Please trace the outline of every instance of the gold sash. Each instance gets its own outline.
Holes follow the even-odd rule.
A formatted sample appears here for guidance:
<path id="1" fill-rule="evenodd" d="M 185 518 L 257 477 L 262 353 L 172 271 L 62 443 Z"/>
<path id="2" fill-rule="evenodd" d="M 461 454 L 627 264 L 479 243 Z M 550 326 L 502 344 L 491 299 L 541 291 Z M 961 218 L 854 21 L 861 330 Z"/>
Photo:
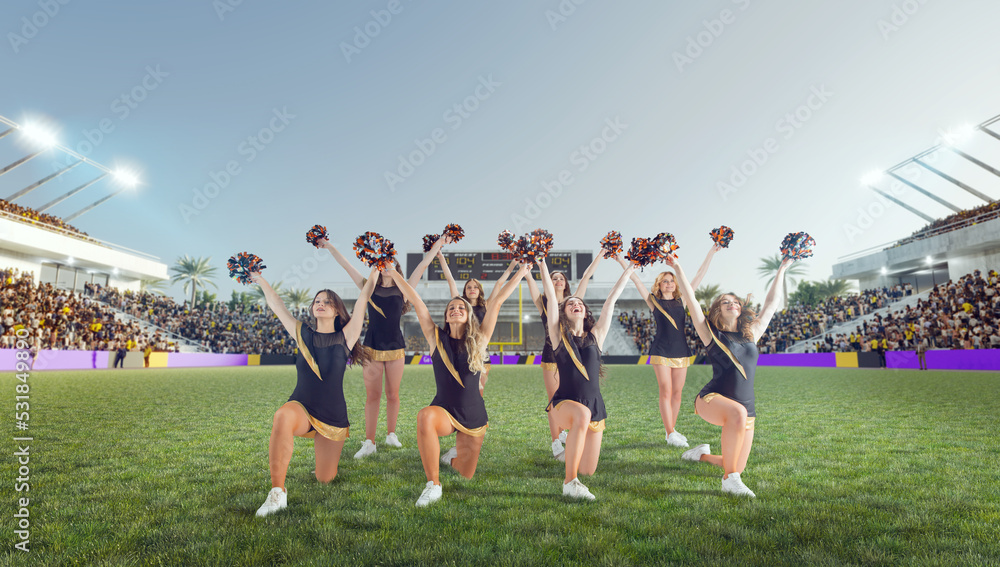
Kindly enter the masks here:
<path id="1" fill-rule="evenodd" d="M 435 329 L 436 347 L 441 357 L 443 363 L 459 384 L 464 388 L 464 384 L 461 379 L 441 341 L 440 334 L 440 329 L 436 327 Z"/>
<path id="2" fill-rule="evenodd" d="M 318 378 L 322 381 L 319 368 L 308 347 L 303 340 L 301 330 L 303 325 L 303 321 L 297 321 L 296 328 L 296 342 L 301 354 L 307 363 L 314 372 Z"/>
<path id="3" fill-rule="evenodd" d="M 369 298 L 368 302 L 377 312 L 385 318 L 385 315 L 382 309 L 373 302 L 372 298 L 374 294 L 374 288 L 372 294 Z M 362 288 L 367 282 L 367 278 L 363 278 L 362 283 Z M 381 284 L 375 283 L 376 287 Z"/>
<path id="4" fill-rule="evenodd" d="M 589 381 L 589 376 L 586 369 L 580 361 L 577 355 L 575 344 L 571 345 L 564 331 L 560 325 L 560 332 L 563 344 L 577 368 L 585 378 Z"/>
<path id="5" fill-rule="evenodd" d="M 651 301 L 656 307 L 674 327 L 675 329 L 679 329 L 675 321 L 662 306 L 657 298 L 651 293 L 649 297 Z"/>
<path id="6" fill-rule="evenodd" d="M 727 346 L 723 344 L 713 332 L 710 324 L 708 328 L 715 344 L 717 344 L 730 359 L 743 376 L 746 381 L 747 377 L 746 371 Z"/>

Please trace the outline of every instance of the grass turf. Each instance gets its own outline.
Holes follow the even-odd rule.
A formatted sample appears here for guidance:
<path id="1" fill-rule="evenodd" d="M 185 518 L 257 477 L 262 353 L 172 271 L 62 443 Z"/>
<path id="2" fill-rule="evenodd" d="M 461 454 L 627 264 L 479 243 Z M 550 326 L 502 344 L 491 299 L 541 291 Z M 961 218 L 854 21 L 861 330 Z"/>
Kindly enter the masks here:
<path id="1" fill-rule="evenodd" d="M 429 367 L 406 367 L 398 434 L 405 448 L 386 448 L 383 402 L 376 455 L 360 462 L 351 458 L 363 439 L 363 389 L 360 370 L 349 370 L 345 385 L 352 426 L 337 479 L 327 486 L 314 481 L 312 441 L 298 439 L 288 476 L 289 508 L 264 520 L 253 516 L 268 491 L 267 448 L 271 417 L 295 386 L 292 367 L 51 372 L 31 375 L 31 492 L 15 493 L 13 443 L 2 462 L 6 548 L 0 562 L 13 565 L 274 565 L 278 564 L 385 565 L 591 565 L 683 564 L 702 565 L 996 565 L 1000 557 L 1000 484 L 994 439 L 1000 396 L 997 374 L 835 369 L 760 368 L 757 378 L 758 416 L 756 438 L 744 480 L 758 495 L 756 500 L 733 499 L 720 493 L 721 468 L 679 460 L 680 450 L 666 446 L 657 407 L 655 379 L 649 367 L 612 366 L 602 387 L 610 416 L 598 472 L 582 479 L 599 499 L 591 504 L 561 498 L 563 465 L 551 458 L 540 369 L 496 366 L 486 390 L 490 424 L 476 476 L 471 482 L 443 469 L 444 500 L 424 510 L 413 507 L 425 481 L 416 445 L 414 416 L 434 395 L 434 382 Z M 708 442 L 717 454 L 719 430 L 693 415 L 693 397 L 710 376 L 710 368 L 694 367 L 689 370 L 678 427 L 693 444 Z M 31 553 L 13 550 L 15 500 L 26 495 L 31 499 Z M 0 381 L 13 410 L 14 377 L 7 372 Z"/>

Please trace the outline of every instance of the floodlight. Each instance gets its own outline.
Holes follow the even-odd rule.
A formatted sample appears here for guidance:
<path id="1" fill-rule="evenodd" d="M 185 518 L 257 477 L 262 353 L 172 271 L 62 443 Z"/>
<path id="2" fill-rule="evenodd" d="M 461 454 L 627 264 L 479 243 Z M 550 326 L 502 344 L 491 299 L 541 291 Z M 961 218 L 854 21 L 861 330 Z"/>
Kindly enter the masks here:
<path id="1" fill-rule="evenodd" d="M 58 141 L 55 135 L 51 132 L 35 124 L 25 124 L 19 128 L 22 134 L 33 144 L 47 148 L 57 145 Z"/>
<path id="2" fill-rule="evenodd" d="M 861 184 L 868 186 L 876 184 L 881 180 L 884 175 L 884 172 L 880 170 L 873 170 L 863 175 L 860 179 Z"/>

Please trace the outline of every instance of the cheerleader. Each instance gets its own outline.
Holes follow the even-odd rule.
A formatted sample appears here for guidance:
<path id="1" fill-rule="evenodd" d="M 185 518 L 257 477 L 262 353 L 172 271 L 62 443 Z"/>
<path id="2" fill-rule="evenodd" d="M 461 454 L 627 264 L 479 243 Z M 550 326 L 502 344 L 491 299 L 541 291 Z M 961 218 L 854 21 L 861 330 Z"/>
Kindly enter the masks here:
<path id="1" fill-rule="evenodd" d="M 484 299 L 484 289 L 480 281 L 476 279 L 470 279 L 465 283 L 461 297 L 471 304 L 475 315 L 481 325 L 488 307 L 496 298 L 498 290 L 501 289 L 518 263 L 516 260 L 512 260 L 508 267 L 495 283 L 489 296 Z M 458 289 L 445 257 L 439 250 L 438 257 L 442 272 L 449 284 L 451 297 L 459 297 Z M 481 374 L 480 385 L 480 391 L 482 395 L 491 369 L 491 362 L 488 352 L 483 362 L 485 368 Z"/>
<path id="2" fill-rule="evenodd" d="M 600 317 L 596 323 L 589 309 L 580 297 L 571 296 L 561 303 L 556 301 L 556 291 L 553 281 L 543 261 L 539 265 L 548 305 L 557 308 L 547 322 L 547 334 L 554 347 L 554 357 L 560 375 L 559 384 L 546 409 L 551 419 L 557 427 L 568 431 L 564 453 L 565 469 L 563 496 L 594 501 L 594 495 L 578 480 L 578 474 L 593 475 L 598 465 L 606 415 L 605 405 L 599 388 L 602 376 L 601 349 L 611 324 L 615 304 L 633 272 L 633 265 L 628 265 L 612 289 L 602 308 Z"/>
<path id="3" fill-rule="evenodd" d="M 754 381 L 758 352 L 756 343 L 763 335 L 781 300 L 783 276 L 793 260 L 785 258 L 782 262 L 765 299 L 760 313 L 755 315 L 748 304 L 733 294 L 723 294 L 714 300 L 706 317 L 699 308 L 691 311 L 691 318 L 713 367 L 713 378 L 699 393 L 695 401 L 695 412 L 707 422 L 721 427 L 721 455 L 712 455 L 708 444 L 699 445 L 682 453 L 682 459 L 707 462 L 722 468 L 724 472 L 721 485 L 723 492 L 752 498 L 756 495 L 742 482 L 741 475 L 745 469 L 755 433 L 755 406 Z M 683 298 L 688 305 L 697 305 L 692 287 L 676 259 L 668 256 L 667 263 L 674 268 Z"/>
<path id="4" fill-rule="evenodd" d="M 552 398 L 559 385 L 559 376 L 554 354 L 554 350 L 546 330 L 545 341 L 543 348 L 541 363 L 543 379 L 548 399 Z M 564 443 L 567 435 L 566 431 L 561 431 L 555 423 L 550 413 L 548 417 L 550 428 L 552 455 L 560 461 L 564 460 Z M 532 299 L 539 311 L 544 330 L 548 328 L 548 300 L 546 296 L 541 294 L 533 278 L 528 278 L 528 286 Z M 555 291 L 555 301 L 560 304 L 567 298 L 573 295 L 566 274 L 560 271 L 551 272 L 551 278 Z M 599 253 L 588 267 L 580 281 L 577 291 L 577 296 L 583 298 L 589 282 L 597 266 L 603 258 L 603 254 Z"/>
<path id="5" fill-rule="evenodd" d="M 353 458 L 361 459 L 374 454 L 377 449 L 374 439 L 376 432 L 384 379 L 387 413 L 387 435 L 385 441 L 387 445 L 398 448 L 402 446 L 395 432 L 400 408 L 399 391 L 405 364 L 405 340 L 401 328 L 401 318 L 408 308 L 402 294 L 388 271 L 381 273 L 379 283 L 368 301 L 368 325 L 363 343 L 368 359 L 362 370 L 366 392 L 365 415 L 365 441 Z M 327 239 L 318 239 L 317 246 L 328 250 L 360 289 L 367 281 Z M 444 244 L 452 242 L 450 238 L 442 237 L 432 246 L 410 276 L 409 281 L 411 287 L 416 285 L 424 271 Z M 402 272 L 397 261 L 395 272 Z"/>
<path id="6" fill-rule="evenodd" d="M 656 326 L 656 333 L 650 346 L 648 355 L 657 381 L 659 392 L 659 410 L 666 433 L 666 444 L 677 447 L 688 447 L 687 438 L 675 429 L 688 367 L 691 362 L 691 352 L 687 342 L 685 308 L 700 308 L 699 303 L 683 304 L 673 272 L 664 271 L 657 275 L 653 285 L 653 293 L 649 292 L 637 274 L 633 273 L 631 279 L 652 313 Z M 691 283 L 693 288 L 697 288 L 708 269 L 714 254 L 721 250 L 721 246 L 713 245 Z M 619 263 L 625 266 L 625 259 L 618 258 Z"/>
<path id="7" fill-rule="evenodd" d="M 443 327 L 436 326 L 424 302 L 400 273 L 390 273 L 395 282 L 414 309 L 430 348 L 437 391 L 430 405 L 419 411 L 417 418 L 418 446 L 427 481 L 424 489 L 415 505 L 423 508 L 443 497 L 439 477 L 439 463 L 452 466 L 464 477 L 470 479 L 474 476 L 488 421 L 485 405 L 479 389 L 479 374 L 484 370 L 483 355 L 496 323 L 500 307 L 528 271 L 530 267 L 526 264 L 521 266 L 516 276 L 501 289 L 495 301 L 488 306 L 481 326 L 474 315 L 471 304 L 461 297 L 452 297 L 445 310 L 445 322 Z M 439 438 L 456 432 L 456 445 L 441 456 Z"/>
<path id="8" fill-rule="evenodd" d="M 312 320 L 308 325 L 298 320 L 289 312 L 283 301 L 258 271 L 251 274 L 252 281 L 260 285 L 268 306 L 291 337 L 295 339 L 298 351 L 296 358 L 297 384 L 288 401 L 275 412 L 269 444 L 269 465 L 272 489 L 255 515 L 263 517 L 287 507 L 286 475 L 293 451 L 294 437 L 314 438 L 316 477 L 322 483 L 328 483 L 336 477 L 343 447 L 349 431 L 349 425 L 343 387 L 344 373 L 348 363 L 364 362 L 366 354 L 358 343 L 364 319 L 364 306 L 373 291 L 377 272 L 373 269 L 357 300 L 353 315 L 349 314 L 341 298 L 330 289 L 317 292 L 311 307 Z"/>

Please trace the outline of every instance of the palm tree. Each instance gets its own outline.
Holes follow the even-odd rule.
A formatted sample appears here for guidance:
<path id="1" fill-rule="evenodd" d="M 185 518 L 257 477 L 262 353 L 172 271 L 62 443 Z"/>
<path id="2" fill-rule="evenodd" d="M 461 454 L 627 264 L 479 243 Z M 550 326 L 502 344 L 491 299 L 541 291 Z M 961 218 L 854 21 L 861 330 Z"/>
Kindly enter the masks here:
<path id="1" fill-rule="evenodd" d="M 843 296 L 853 291 L 853 285 L 848 280 L 842 279 L 830 279 L 824 282 L 816 282 L 820 292 L 821 297 L 824 299 L 834 297 Z"/>
<path id="2" fill-rule="evenodd" d="M 758 272 L 761 277 L 769 277 L 764 288 L 769 288 L 775 277 L 782 261 L 781 255 L 776 253 L 773 257 L 764 257 L 759 259 L 763 262 L 758 268 Z M 805 270 L 802 265 L 794 263 L 785 271 L 783 285 L 783 294 L 784 306 L 788 306 L 788 286 L 798 282 L 792 276 L 801 276 L 805 275 Z"/>
<path id="3" fill-rule="evenodd" d="M 697 300 L 701 305 L 704 311 L 707 311 L 711 303 L 711 301 L 721 293 L 721 285 L 707 285 L 707 284 L 698 288 L 695 292 L 695 296 Z"/>
<path id="4" fill-rule="evenodd" d="M 142 279 L 140 282 L 140 286 L 139 291 L 159 295 L 164 295 L 166 291 L 165 287 L 164 287 L 166 280 L 160 279 Z"/>
<path id="5" fill-rule="evenodd" d="M 254 302 L 259 303 L 266 304 L 266 299 L 263 290 L 260 286 L 256 286 L 248 293 Z M 286 292 L 282 289 L 283 281 L 271 283 L 272 288 L 280 298 L 285 299 Z"/>
<path id="6" fill-rule="evenodd" d="M 199 287 L 210 286 L 218 288 L 211 278 L 216 276 L 216 267 L 211 265 L 211 258 L 192 258 L 186 255 L 176 261 L 178 262 L 170 269 L 175 272 L 171 278 L 171 283 L 183 282 L 183 289 L 186 294 L 191 289 L 191 307 L 195 305 L 196 293 Z"/>
<path id="7" fill-rule="evenodd" d="M 284 298 L 292 309 L 299 309 L 309 304 L 312 300 L 310 289 L 293 289 L 295 288 L 285 291 Z"/>

